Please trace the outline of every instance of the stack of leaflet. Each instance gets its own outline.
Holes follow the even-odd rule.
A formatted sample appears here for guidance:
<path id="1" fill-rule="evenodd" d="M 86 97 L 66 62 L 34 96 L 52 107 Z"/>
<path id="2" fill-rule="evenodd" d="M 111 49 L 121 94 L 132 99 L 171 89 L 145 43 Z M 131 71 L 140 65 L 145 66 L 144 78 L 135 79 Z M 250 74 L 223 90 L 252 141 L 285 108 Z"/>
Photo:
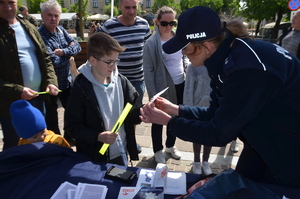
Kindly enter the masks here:
<path id="1" fill-rule="evenodd" d="M 59 187 L 50 199 L 99 199 L 105 199 L 108 190 L 106 186 L 102 185 L 94 184 L 82 183 L 78 183 L 78 185 L 77 186 L 73 184 L 68 182 L 63 182 Z"/>
<path id="2" fill-rule="evenodd" d="M 141 169 L 139 174 L 138 181 L 135 187 L 121 187 L 119 194 L 118 199 L 142 199 L 149 198 L 164 199 L 164 194 L 175 195 L 182 195 L 186 194 L 186 174 L 182 172 L 169 172 L 168 167 L 164 164 L 158 163 L 155 171 L 148 169 Z"/>

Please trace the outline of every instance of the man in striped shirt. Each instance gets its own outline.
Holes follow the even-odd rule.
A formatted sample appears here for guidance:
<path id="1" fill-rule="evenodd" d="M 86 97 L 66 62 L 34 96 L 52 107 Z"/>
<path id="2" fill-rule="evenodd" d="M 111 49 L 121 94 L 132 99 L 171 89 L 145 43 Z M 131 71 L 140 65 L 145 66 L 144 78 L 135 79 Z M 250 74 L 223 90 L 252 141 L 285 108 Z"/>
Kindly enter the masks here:
<path id="1" fill-rule="evenodd" d="M 120 45 L 126 48 L 125 52 L 120 53 L 119 57 L 120 61 L 118 65 L 118 69 L 120 73 L 127 77 L 136 89 L 139 94 L 138 104 L 142 104 L 142 101 L 145 89 L 144 77 L 143 66 L 143 49 L 145 41 L 151 36 L 151 33 L 148 22 L 144 19 L 138 16 L 137 17 L 138 5 L 139 0 L 120 0 L 119 7 L 122 13 L 121 15 L 112 18 L 105 22 L 101 30 L 102 31 L 108 34 L 118 41 Z"/>

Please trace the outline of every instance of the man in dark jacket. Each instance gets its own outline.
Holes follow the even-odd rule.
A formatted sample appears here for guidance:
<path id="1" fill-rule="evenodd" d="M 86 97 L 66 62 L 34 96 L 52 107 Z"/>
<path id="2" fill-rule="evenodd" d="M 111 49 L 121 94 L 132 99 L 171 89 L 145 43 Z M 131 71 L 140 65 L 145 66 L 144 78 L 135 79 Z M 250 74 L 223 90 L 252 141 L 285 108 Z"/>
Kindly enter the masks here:
<path id="1" fill-rule="evenodd" d="M 26 6 L 22 5 L 19 9 L 20 12 L 24 19 L 28 20 L 28 21 L 36 27 L 40 26 L 39 25 L 39 23 L 37 19 L 31 15 L 29 14 L 28 9 Z"/>
<path id="2" fill-rule="evenodd" d="M 49 91 L 51 95 L 58 95 L 57 80 L 49 54 L 44 44 L 43 40 L 36 29 L 31 25 L 29 21 L 20 18 L 16 16 L 17 10 L 17 0 L 1 0 L 0 9 L 0 76 L 0 120 L 4 137 L 4 150 L 17 145 L 19 139 L 12 125 L 9 110 L 10 104 L 15 101 L 21 99 L 27 100 L 33 105 L 44 113 L 44 99 L 35 93 L 41 91 Z"/>

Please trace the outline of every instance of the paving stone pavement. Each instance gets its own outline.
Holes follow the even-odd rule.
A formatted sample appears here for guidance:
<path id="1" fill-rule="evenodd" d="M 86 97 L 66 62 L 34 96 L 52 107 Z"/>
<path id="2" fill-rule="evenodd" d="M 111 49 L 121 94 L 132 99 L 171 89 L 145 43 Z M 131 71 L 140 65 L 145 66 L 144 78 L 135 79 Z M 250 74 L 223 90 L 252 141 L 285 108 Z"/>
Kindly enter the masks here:
<path id="1" fill-rule="evenodd" d="M 133 161 L 129 166 L 156 169 L 156 163 L 154 159 L 153 155 L 151 136 L 151 124 L 142 123 L 136 127 L 136 138 L 138 143 L 142 147 L 142 151 L 139 155 L 139 161 Z M 232 153 L 230 149 L 230 143 L 223 147 L 213 147 L 210 156 L 209 161 L 213 173 L 217 174 L 229 168 L 235 168 L 238 158 L 243 147 L 242 142 L 238 140 L 239 146 L 240 149 L 238 153 Z M 192 173 L 190 164 L 193 162 L 193 151 L 191 142 L 187 142 L 177 138 L 175 145 L 182 155 L 181 159 L 179 160 L 172 159 L 169 154 L 165 154 L 166 162 L 169 170 L 190 173 Z M 60 105 L 58 109 L 59 119 L 59 126 L 62 133 L 63 133 L 63 118 L 64 110 Z M 0 151 L 2 151 L 3 142 L 2 141 L 2 131 L 0 125 Z M 163 132 L 163 142 L 165 142 L 166 137 L 165 126 Z M 149 100 L 146 92 L 144 98 L 144 104 Z M 74 152 L 76 149 L 74 146 L 73 148 Z M 202 152 L 201 157 L 202 159 Z"/>

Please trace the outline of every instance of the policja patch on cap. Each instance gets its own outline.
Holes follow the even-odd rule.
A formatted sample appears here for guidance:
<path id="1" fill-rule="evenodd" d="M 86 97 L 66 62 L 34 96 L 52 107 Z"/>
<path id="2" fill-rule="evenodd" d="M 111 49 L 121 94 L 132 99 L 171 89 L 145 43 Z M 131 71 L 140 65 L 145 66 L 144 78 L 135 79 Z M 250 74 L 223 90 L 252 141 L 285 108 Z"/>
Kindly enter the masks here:
<path id="1" fill-rule="evenodd" d="M 213 38 L 221 34 L 225 30 L 222 27 L 220 18 L 215 11 L 207 7 L 201 6 L 196 6 L 184 12 L 179 16 L 178 21 L 178 25 L 175 36 L 164 44 L 163 45 L 163 49 L 165 53 L 170 54 L 174 53 L 180 50 L 188 45 L 192 41 L 203 41 L 208 39 Z"/>

